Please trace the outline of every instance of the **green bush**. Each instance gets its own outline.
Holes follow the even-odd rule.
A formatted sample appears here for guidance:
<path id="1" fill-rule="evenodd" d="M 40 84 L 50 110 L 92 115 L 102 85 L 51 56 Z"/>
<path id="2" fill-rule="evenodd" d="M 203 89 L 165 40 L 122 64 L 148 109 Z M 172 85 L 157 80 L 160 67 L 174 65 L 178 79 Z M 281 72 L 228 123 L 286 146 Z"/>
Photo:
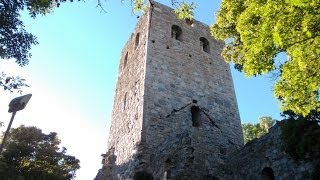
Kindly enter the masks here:
<path id="1" fill-rule="evenodd" d="M 295 114 L 291 112 L 285 112 L 284 115 L 285 116 L 284 123 L 282 127 L 282 147 L 284 151 L 290 155 L 293 159 L 298 160 L 302 160 L 313 161 L 315 166 L 313 174 L 313 178 L 319 177 L 319 173 L 318 170 L 320 166 L 320 124 L 319 126 L 320 118 L 320 112 L 313 111 L 305 117 Z"/>

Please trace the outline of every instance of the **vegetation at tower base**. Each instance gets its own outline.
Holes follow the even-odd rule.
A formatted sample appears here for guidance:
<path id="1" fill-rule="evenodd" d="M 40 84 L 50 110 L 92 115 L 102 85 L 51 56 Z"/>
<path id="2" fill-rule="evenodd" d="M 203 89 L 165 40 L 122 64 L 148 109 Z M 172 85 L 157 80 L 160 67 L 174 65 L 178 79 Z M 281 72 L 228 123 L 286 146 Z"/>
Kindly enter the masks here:
<path id="1" fill-rule="evenodd" d="M 278 72 L 278 80 L 274 86 L 274 93 L 276 97 L 280 97 L 281 105 L 281 110 L 291 110 L 298 114 L 306 115 L 312 110 L 320 110 L 319 96 L 320 80 L 320 19 L 320 0 L 314 0 L 307 1 L 303 0 L 284 0 L 280 1 L 266 0 L 252 1 L 254 0 L 223 0 L 219 11 L 217 15 L 216 23 L 211 27 L 211 31 L 214 37 L 227 41 L 222 54 L 226 61 L 235 63 L 236 67 L 247 76 L 254 76 L 263 74 L 274 71 Z M 278 61 L 276 57 L 280 53 L 285 53 L 289 58 L 283 62 Z"/>
<path id="2" fill-rule="evenodd" d="M 320 111 L 311 111 L 308 115 L 304 117 L 296 114 L 291 111 L 287 111 L 283 113 L 284 120 L 286 121 L 282 128 L 282 139 L 283 143 L 282 146 L 283 150 L 296 160 L 304 160 L 315 161 L 316 165 L 314 170 L 313 177 L 320 177 L 320 173 L 319 169 L 320 165 L 320 125 L 319 127 L 320 119 Z"/>
<path id="3" fill-rule="evenodd" d="M 255 139 L 259 138 L 263 135 L 267 133 L 268 133 L 269 129 L 275 124 L 275 120 L 271 119 L 273 118 L 269 116 L 261 116 L 263 117 L 259 117 L 259 123 L 255 124 L 249 123 L 242 124 L 242 129 L 244 138 L 244 142 L 245 144 Z"/>
<path id="4" fill-rule="evenodd" d="M 39 129 L 35 127 L 30 127 L 20 126 L 20 127 L 11 129 L 3 151 L 0 157 L 0 179 L 29 179 L 66 180 L 73 179 L 76 174 L 76 170 L 80 168 L 78 159 L 73 156 L 66 154 L 66 147 L 59 148 L 60 141 L 57 136 L 57 133 L 53 132 L 45 134 Z"/>

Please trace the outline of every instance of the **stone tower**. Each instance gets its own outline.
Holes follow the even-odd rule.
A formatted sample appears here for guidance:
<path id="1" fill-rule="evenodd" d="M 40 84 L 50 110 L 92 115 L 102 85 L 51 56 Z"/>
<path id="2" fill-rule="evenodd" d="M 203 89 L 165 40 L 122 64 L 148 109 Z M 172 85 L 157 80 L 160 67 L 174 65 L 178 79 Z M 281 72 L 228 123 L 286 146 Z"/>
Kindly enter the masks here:
<path id="1" fill-rule="evenodd" d="M 112 114 L 112 121 L 108 144 L 108 150 L 103 159 L 103 167 L 95 179 L 201 179 L 219 177 L 221 173 L 221 167 L 230 153 L 239 147 L 243 145 L 241 126 L 232 80 L 229 67 L 223 60 L 220 55 L 223 43 L 212 38 L 207 25 L 197 21 L 178 20 L 172 9 L 155 2 L 140 19 L 133 33 L 121 53 L 118 77 Z"/>

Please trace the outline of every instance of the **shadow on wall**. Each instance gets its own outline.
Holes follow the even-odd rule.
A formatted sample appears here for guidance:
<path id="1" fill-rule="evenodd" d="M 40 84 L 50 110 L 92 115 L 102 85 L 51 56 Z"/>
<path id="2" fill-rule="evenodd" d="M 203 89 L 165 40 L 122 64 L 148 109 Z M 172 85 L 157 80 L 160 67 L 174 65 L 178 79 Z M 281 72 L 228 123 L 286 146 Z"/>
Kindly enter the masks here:
<path id="1" fill-rule="evenodd" d="M 127 179 L 127 178 L 131 178 L 139 180 L 152 180 L 154 179 L 151 173 L 148 173 L 145 166 L 144 157 L 141 155 L 139 155 L 139 152 L 144 151 L 144 147 L 145 147 L 142 143 L 138 143 L 135 148 L 139 151 L 130 158 L 128 162 L 118 165 L 116 165 L 117 156 L 114 154 L 115 148 L 113 147 L 110 148 L 107 153 L 102 155 L 103 159 L 102 161 L 103 167 L 99 171 L 96 177 L 95 176 L 95 180 L 116 179 L 121 177 Z"/>
<path id="2" fill-rule="evenodd" d="M 174 148 L 168 146 L 161 149 L 169 153 L 158 155 L 151 155 L 145 152 L 149 152 L 147 148 L 146 144 L 140 142 L 136 146 L 137 152 L 130 158 L 128 162 L 118 165 L 115 164 L 117 157 L 114 153 L 114 148 L 110 148 L 108 152 L 104 156 L 102 169 L 100 169 L 95 179 L 95 180 L 116 179 L 122 178 L 126 179 L 141 180 L 147 180 L 162 179 L 166 180 L 173 179 L 180 179 L 191 180 L 194 175 L 191 170 L 194 158 L 192 154 L 194 150 L 191 146 L 191 139 L 187 133 L 183 133 L 178 136 L 174 143 L 180 145 L 178 147 Z M 210 175 L 206 175 L 201 177 L 201 179 L 206 180 L 218 180 L 218 178 L 214 176 Z M 151 166 L 156 167 L 158 170 L 150 169 Z M 156 163 L 159 166 L 155 166 Z"/>
<path id="3" fill-rule="evenodd" d="M 148 135 L 153 139 L 157 139 L 147 144 L 144 140 L 136 144 L 134 149 L 135 153 L 124 164 L 116 165 L 117 156 L 115 154 L 115 148 L 111 147 L 107 153 L 103 155 L 103 167 L 99 172 L 95 179 L 97 180 L 112 179 L 118 179 L 120 178 L 129 179 L 195 179 L 214 180 L 219 179 L 212 174 L 220 176 L 216 172 L 223 165 L 227 155 L 231 152 L 230 147 L 235 147 L 235 144 L 228 139 L 223 137 L 222 130 L 212 115 L 211 117 L 209 111 L 197 105 L 197 101 L 194 100 L 177 109 L 173 109 L 171 113 L 160 116 L 158 119 L 148 123 Z M 185 121 L 183 123 L 177 119 Z M 213 136 L 207 134 L 213 134 Z"/>

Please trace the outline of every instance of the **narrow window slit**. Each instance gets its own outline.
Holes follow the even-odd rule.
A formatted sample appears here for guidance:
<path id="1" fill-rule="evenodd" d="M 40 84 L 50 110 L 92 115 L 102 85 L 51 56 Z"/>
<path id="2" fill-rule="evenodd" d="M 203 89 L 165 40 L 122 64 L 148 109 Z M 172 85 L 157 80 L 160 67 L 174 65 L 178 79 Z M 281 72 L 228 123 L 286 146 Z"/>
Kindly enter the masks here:
<path id="1" fill-rule="evenodd" d="M 192 121 L 192 126 L 195 127 L 199 127 L 200 125 L 200 108 L 197 106 L 193 106 L 191 107 Z"/>
<path id="2" fill-rule="evenodd" d="M 140 33 L 137 33 L 135 40 L 135 48 L 137 48 L 140 42 Z"/>
<path id="3" fill-rule="evenodd" d="M 123 101 L 123 110 L 125 110 L 127 105 L 127 93 L 125 93 Z"/>
<path id="4" fill-rule="evenodd" d="M 128 52 L 127 52 L 124 58 L 124 63 L 123 68 L 125 68 L 127 64 L 128 56 Z"/>

